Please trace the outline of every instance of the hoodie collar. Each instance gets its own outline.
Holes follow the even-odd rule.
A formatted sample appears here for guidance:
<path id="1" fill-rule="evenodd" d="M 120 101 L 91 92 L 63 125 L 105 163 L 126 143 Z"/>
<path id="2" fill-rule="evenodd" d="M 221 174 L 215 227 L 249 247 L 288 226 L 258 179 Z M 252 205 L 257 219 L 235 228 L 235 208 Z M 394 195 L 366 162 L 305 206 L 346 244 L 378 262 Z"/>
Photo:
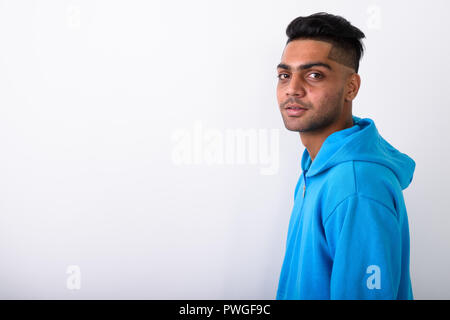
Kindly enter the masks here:
<path id="1" fill-rule="evenodd" d="M 306 177 L 311 177 L 320 173 L 340 163 L 348 161 L 362 161 L 375 162 L 385 166 L 392 170 L 398 179 L 402 189 L 406 188 L 412 180 L 413 173 L 415 168 L 415 162 L 408 156 L 400 152 L 392 146 L 380 136 L 373 120 L 368 118 L 362 119 L 353 115 L 353 126 L 333 133 L 326 138 L 321 147 L 314 161 L 312 162 L 306 147 L 302 156 L 301 165 Z"/>

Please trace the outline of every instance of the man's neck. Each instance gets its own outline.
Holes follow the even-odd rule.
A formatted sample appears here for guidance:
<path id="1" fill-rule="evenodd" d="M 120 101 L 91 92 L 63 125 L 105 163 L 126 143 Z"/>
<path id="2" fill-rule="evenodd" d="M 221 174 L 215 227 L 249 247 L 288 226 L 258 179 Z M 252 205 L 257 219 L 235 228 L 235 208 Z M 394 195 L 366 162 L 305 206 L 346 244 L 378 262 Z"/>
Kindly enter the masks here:
<path id="1" fill-rule="evenodd" d="M 348 119 L 344 122 L 337 122 L 328 127 L 324 128 L 319 131 L 307 132 L 300 132 L 300 136 L 302 143 L 308 151 L 311 159 L 313 162 L 317 155 L 323 143 L 329 135 L 337 131 L 340 131 L 349 128 L 353 126 L 353 120 L 350 115 L 350 119 Z"/>

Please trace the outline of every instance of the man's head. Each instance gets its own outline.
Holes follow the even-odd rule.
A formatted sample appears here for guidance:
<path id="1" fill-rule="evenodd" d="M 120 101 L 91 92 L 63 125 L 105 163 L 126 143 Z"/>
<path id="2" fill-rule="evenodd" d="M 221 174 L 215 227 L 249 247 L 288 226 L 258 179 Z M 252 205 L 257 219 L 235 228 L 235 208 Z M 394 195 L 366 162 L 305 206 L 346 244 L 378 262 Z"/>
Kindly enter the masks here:
<path id="1" fill-rule="evenodd" d="M 286 31 L 288 38 L 280 63 L 277 67 L 278 80 L 277 91 L 277 97 L 284 123 L 287 129 L 292 131 L 307 132 L 320 131 L 338 122 L 342 122 L 351 117 L 352 100 L 356 97 L 360 84 L 360 78 L 358 74 L 359 62 L 363 53 L 363 46 L 361 39 L 365 37 L 360 30 L 341 17 L 324 13 L 317 13 L 306 17 L 298 17 L 289 24 Z M 299 106 L 304 110 L 295 110 Z"/>

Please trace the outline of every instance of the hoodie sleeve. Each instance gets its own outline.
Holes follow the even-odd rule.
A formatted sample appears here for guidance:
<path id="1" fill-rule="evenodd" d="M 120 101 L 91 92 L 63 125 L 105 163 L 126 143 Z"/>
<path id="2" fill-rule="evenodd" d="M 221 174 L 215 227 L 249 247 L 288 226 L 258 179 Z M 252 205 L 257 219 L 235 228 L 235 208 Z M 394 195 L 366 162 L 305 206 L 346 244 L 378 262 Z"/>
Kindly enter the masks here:
<path id="1" fill-rule="evenodd" d="M 401 275 L 401 232 L 396 212 L 377 200 L 356 194 L 349 197 L 342 201 L 324 221 L 325 232 L 331 256 L 333 260 L 330 287 L 330 299 L 396 299 Z"/>

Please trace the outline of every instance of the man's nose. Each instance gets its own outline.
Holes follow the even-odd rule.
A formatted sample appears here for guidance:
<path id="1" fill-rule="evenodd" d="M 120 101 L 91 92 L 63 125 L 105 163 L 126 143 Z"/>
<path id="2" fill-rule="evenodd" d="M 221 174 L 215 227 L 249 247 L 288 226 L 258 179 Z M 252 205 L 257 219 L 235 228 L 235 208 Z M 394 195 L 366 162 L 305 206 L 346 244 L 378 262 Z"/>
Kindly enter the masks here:
<path id="1" fill-rule="evenodd" d="M 286 95 L 297 96 L 301 96 L 299 97 L 305 96 L 306 92 L 303 80 L 300 76 L 296 75 L 292 75 L 287 88 Z"/>

